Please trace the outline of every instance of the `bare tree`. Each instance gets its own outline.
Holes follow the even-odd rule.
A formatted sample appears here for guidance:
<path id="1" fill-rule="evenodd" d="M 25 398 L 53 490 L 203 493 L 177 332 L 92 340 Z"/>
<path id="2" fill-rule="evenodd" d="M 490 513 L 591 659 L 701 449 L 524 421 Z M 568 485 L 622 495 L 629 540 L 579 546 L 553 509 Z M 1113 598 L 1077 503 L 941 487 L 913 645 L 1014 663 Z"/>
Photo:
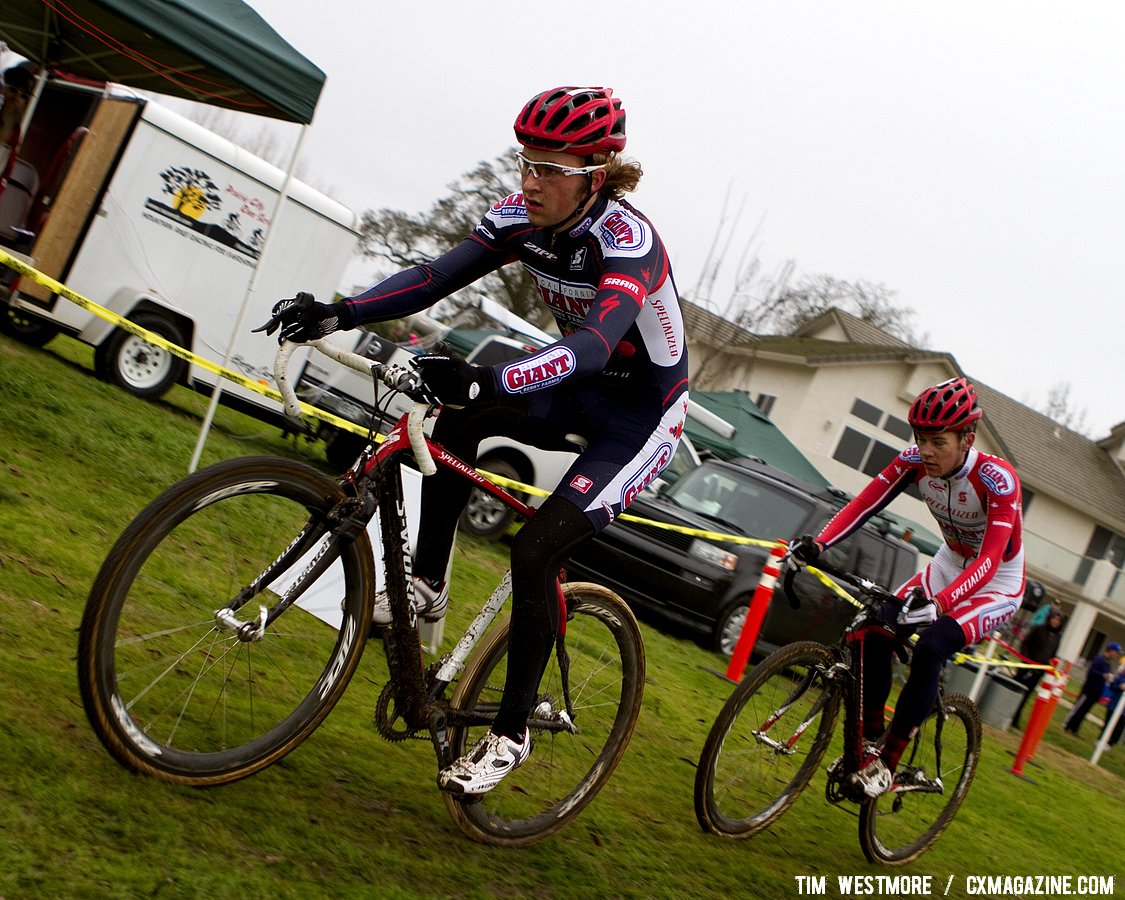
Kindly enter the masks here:
<path id="1" fill-rule="evenodd" d="M 915 310 L 896 304 L 896 293 L 883 285 L 866 281 L 851 282 L 824 274 L 798 277 L 796 262 L 785 260 L 772 273 L 764 271 L 758 249 L 763 223 L 759 221 L 742 247 L 736 260 L 731 254 L 746 204 L 745 195 L 734 211 L 729 189 L 717 221 L 714 235 L 695 287 L 687 293 L 689 299 L 752 333 L 788 334 L 834 307 L 844 310 L 913 346 L 921 346 L 921 340 L 909 324 Z M 733 265 L 729 290 L 720 287 L 721 275 Z"/>
<path id="2" fill-rule="evenodd" d="M 375 278 L 384 277 L 403 268 L 427 262 L 456 245 L 471 233 L 490 206 L 520 188 L 509 152 L 490 160 L 482 161 L 448 185 L 449 194 L 437 200 L 426 213 L 410 213 L 386 208 L 363 213 L 359 251 L 365 257 L 376 261 Z M 457 292 L 449 301 L 454 308 L 464 307 L 481 296 L 489 297 L 527 320 L 540 325 L 548 325 L 550 318 L 531 279 L 522 266 L 505 266 Z"/>
<path id="3" fill-rule="evenodd" d="M 1071 397 L 1071 384 L 1067 382 L 1058 382 L 1049 389 L 1045 405 L 1038 410 L 1057 423 L 1077 433 L 1087 437 L 1091 437 L 1086 421 L 1087 409 L 1076 407 Z"/>

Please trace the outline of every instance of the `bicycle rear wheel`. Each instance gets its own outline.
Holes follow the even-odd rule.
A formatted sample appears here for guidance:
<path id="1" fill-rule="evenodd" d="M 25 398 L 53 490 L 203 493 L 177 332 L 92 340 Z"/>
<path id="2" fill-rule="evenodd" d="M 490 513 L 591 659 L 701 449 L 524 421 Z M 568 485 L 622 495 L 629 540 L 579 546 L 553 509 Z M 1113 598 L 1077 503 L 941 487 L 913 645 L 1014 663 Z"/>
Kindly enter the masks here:
<path id="1" fill-rule="evenodd" d="M 981 729 L 979 714 L 974 704 L 964 695 L 954 694 L 945 696 L 943 715 L 934 713 L 923 722 L 910 748 L 899 763 L 892 792 L 864 802 L 860 812 L 859 834 L 862 850 L 869 861 L 890 865 L 901 865 L 913 861 L 936 842 L 953 818 L 966 796 L 974 776 L 980 753 Z"/>
<path id="2" fill-rule="evenodd" d="M 718 716 L 704 744 L 695 778 L 695 811 L 701 827 L 720 836 L 739 839 L 751 838 L 781 816 L 807 786 L 830 742 L 840 703 L 840 693 L 823 675 L 836 661 L 828 648 L 816 642 L 797 642 L 776 650 L 737 685 Z"/>
<path id="3" fill-rule="evenodd" d="M 566 623 L 565 645 L 569 655 L 569 688 L 576 733 L 560 727 L 560 711 L 566 711 L 558 656 L 553 653 L 539 687 L 538 700 L 528 724 L 533 745 L 527 761 L 481 798 L 465 798 L 443 793 L 446 807 L 461 830 L 476 840 L 499 846 L 524 846 L 558 831 L 582 811 L 609 778 L 626 749 L 640 711 L 645 677 L 645 659 L 642 637 L 632 612 L 616 594 L 596 584 L 573 583 L 564 585 L 570 617 Z M 491 718 L 498 707 L 505 681 L 509 622 L 492 631 L 469 662 L 452 699 L 453 708 L 480 711 Z M 453 756 L 461 756 L 486 733 L 488 725 L 451 729 Z"/>
<path id="4" fill-rule="evenodd" d="M 359 660 L 369 630 L 374 579 L 370 545 L 365 532 L 343 547 L 338 559 L 294 605 L 269 626 L 260 640 L 245 641 L 217 623 L 215 613 L 275 562 L 308 525 L 308 551 L 240 610 L 240 618 L 254 620 L 259 604 L 272 605 L 328 539 L 324 516 L 345 495 L 337 484 L 303 463 L 277 458 L 247 458 L 224 462 L 199 472 L 172 486 L 146 507 L 118 539 L 94 582 L 79 631 L 78 672 L 85 710 L 96 733 L 113 757 L 130 769 L 173 782 L 200 786 L 227 783 L 259 771 L 291 751 L 319 725 L 342 693 Z"/>

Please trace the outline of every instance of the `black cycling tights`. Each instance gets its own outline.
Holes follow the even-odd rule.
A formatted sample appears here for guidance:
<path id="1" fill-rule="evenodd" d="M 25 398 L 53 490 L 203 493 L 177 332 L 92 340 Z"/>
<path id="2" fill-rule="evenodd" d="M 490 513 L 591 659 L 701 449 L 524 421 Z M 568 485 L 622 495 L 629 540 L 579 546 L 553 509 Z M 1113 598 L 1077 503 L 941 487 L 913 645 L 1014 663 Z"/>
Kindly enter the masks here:
<path id="1" fill-rule="evenodd" d="M 508 650 L 508 666 L 504 693 L 493 728 L 494 732 L 515 739 L 521 737 L 536 697 L 539 683 L 553 649 L 560 621 L 556 582 L 560 569 L 575 548 L 594 535 L 594 528 L 587 516 L 568 500 L 553 496 L 545 500 L 535 516 L 520 529 L 513 540 L 511 553 L 513 586 L 511 627 Z"/>
<path id="2" fill-rule="evenodd" d="M 965 646 L 965 635 L 960 625 L 951 616 L 943 616 L 921 634 L 913 652 L 909 676 L 900 694 L 890 728 L 891 734 L 906 740 L 934 708 L 937 698 L 940 671 L 947 660 Z M 863 707 L 864 737 L 875 740 L 882 732 L 883 709 L 890 692 L 892 676 L 891 660 L 896 641 L 887 636 L 871 631 L 864 640 L 864 690 Z"/>

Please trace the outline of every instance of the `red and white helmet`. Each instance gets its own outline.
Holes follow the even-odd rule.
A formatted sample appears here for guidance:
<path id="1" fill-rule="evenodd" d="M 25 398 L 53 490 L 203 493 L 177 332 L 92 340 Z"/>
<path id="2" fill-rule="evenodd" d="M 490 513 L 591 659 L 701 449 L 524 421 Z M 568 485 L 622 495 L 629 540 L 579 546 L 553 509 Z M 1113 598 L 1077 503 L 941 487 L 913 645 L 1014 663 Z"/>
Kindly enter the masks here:
<path id="1" fill-rule="evenodd" d="M 556 88 L 539 93 L 524 106 L 514 123 L 517 141 L 526 147 L 547 151 L 568 153 L 579 156 L 623 151 L 625 144 L 625 114 L 620 100 L 613 97 L 610 88 L 569 86 Z"/>
<path id="2" fill-rule="evenodd" d="M 913 402 L 908 415 L 909 425 L 918 432 L 958 431 L 979 420 L 983 414 L 977 394 L 972 384 L 962 377 L 955 377 L 922 391 Z"/>

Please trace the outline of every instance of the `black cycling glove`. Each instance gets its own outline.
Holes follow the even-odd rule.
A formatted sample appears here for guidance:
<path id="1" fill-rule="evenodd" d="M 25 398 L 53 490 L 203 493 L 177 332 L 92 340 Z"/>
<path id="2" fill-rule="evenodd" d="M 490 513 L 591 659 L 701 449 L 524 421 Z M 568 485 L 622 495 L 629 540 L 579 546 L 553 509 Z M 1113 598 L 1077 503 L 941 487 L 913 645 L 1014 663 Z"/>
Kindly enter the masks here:
<path id="1" fill-rule="evenodd" d="M 473 365 L 456 356 L 419 356 L 411 360 L 411 364 L 420 374 L 426 387 L 440 403 L 453 407 L 463 407 L 471 402 L 491 399 L 496 396 L 496 388 L 491 370 L 485 367 Z"/>
<path id="2" fill-rule="evenodd" d="M 253 331 L 271 335 L 280 328 L 279 343 L 286 340 L 303 343 L 322 338 L 341 330 L 347 330 L 355 327 L 354 316 L 349 306 L 343 302 L 328 304 L 317 302 L 311 293 L 300 292 L 295 297 L 278 301 L 273 307 L 271 320 Z"/>
<path id="3" fill-rule="evenodd" d="M 814 565 L 824 548 L 812 535 L 805 534 L 791 541 L 789 545 L 789 555 L 805 565 Z"/>

